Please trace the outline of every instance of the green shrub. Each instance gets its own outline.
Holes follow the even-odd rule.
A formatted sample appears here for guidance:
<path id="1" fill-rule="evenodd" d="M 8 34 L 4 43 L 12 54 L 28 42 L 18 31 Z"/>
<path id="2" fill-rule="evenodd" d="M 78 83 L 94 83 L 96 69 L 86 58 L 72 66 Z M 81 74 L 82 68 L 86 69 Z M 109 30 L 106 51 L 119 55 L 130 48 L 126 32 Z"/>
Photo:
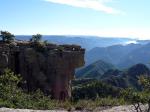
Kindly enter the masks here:
<path id="1" fill-rule="evenodd" d="M 15 40 L 15 36 L 9 32 L 7 31 L 0 31 L 0 38 L 1 38 L 3 42 L 9 42 Z"/>
<path id="2" fill-rule="evenodd" d="M 32 35 L 32 38 L 29 40 L 32 42 L 37 43 L 41 41 L 42 39 L 42 35 L 40 34 L 35 34 L 37 35 Z"/>
<path id="3" fill-rule="evenodd" d="M 146 105 L 144 104 L 148 104 L 148 110 L 145 112 L 150 112 L 150 77 L 141 76 L 139 79 L 140 84 L 142 85 L 143 89 L 142 91 L 135 91 L 135 90 L 130 88 L 126 89 L 121 92 L 122 97 L 129 103 L 133 105 L 134 105 L 136 111 L 138 112 L 138 111 L 142 112 L 141 105 L 141 104 Z"/>
<path id="4" fill-rule="evenodd" d="M 115 97 L 119 96 L 119 89 L 116 88 L 106 84 L 99 81 L 95 81 L 85 84 L 84 83 L 82 87 L 80 84 L 80 87 L 76 87 L 72 89 L 74 90 L 72 92 L 73 98 L 74 100 L 85 99 L 93 99 L 93 100 L 97 98 L 98 97 L 102 98 L 106 98 L 110 96 Z"/>
<path id="5" fill-rule="evenodd" d="M 1 75 L 0 76 L 0 107 L 17 108 L 25 109 L 23 108 L 30 109 L 40 109 L 44 110 L 51 109 L 57 109 L 61 108 L 69 110 L 72 108 L 81 109 L 93 109 L 100 106 L 112 106 L 121 105 L 126 103 L 123 98 L 118 98 L 111 96 L 108 95 L 110 94 L 106 94 L 104 98 L 100 97 L 99 98 L 101 92 L 97 94 L 91 95 L 88 95 L 88 99 L 85 98 L 85 99 L 73 101 L 68 100 L 64 101 L 60 101 L 52 100 L 50 96 L 46 96 L 39 90 L 35 91 L 37 92 L 27 93 L 17 86 L 20 81 L 21 83 L 22 79 L 19 75 L 16 75 L 8 69 L 6 69 L 4 73 Z M 94 83 L 95 90 L 94 91 L 99 89 L 101 90 L 103 90 L 99 88 L 104 86 L 96 87 L 98 86 L 97 84 L 102 85 L 98 83 Z M 91 89 L 93 86 L 88 85 L 85 87 L 89 87 Z M 111 90 L 113 89 L 108 88 Z M 95 95 L 97 96 L 94 97 L 94 95 Z M 90 91 L 89 88 L 88 91 Z M 108 91 L 104 92 L 107 93 L 107 92 Z M 86 94 L 87 90 L 85 93 Z M 91 94 L 93 94 L 92 92 Z M 93 100 L 93 96 L 94 98 Z M 104 93 L 103 94 L 104 96 Z"/>
<path id="6" fill-rule="evenodd" d="M 55 102 L 51 100 L 49 96 L 45 96 L 40 90 L 35 91 L 37 92 L 31 93 L 27 93 L 22 90 L 22 89 L 17 86 L 19 82 L 23 81 L 19 75 L 16 75 L 8 69 L 7 68 L 1 76 L 0 74 L 0 106 L 3 107 L 18 108 L 22 108 L 39 109 L 48 109 L 53 108 L 53 102 Z"/>
<path id="7" fill-rule="evenodd" d="M 73 104 L 75 108 L 80 109 L 91 109 L 92 110 L 98 107 L 108 106 L 112 106 L 123 105 L 127 103 L 124 101 L 124 99 L 115 98 L 109 97 L 105 98 L 97 98 L 94 100 L 89 100 L 91 99 L 87 100 L 80 100 Z"/>

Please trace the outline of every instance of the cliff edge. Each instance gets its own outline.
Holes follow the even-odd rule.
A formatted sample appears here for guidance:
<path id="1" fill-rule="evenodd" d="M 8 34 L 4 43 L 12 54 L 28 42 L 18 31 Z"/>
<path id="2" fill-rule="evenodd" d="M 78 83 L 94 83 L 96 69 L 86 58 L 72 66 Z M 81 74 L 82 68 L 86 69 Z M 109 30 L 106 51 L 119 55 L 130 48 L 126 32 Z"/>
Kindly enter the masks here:
<path id="1" fill-rule="evenodd" d="M 45 92 L 52 95 L 53 98 L 63 100 L 67 98 L 71 97 L 71 81 L 74 77 L 75 69 L 84 65 L 84 56 L 85 50 L 80 47 L 81 46 L 73 45 L 58 45 L 52 44 L 36 43 L 24 41 L 14 41 L 16 42 L 8 43 L 0 42 L 0 75 L 4 70 L 5 68 L 9 68 L 17 74 L 21 74 L 21 75 L 26 82 L 27 83 L 23 86 L 29 91 L 33 91 L 39 88 Z"/>

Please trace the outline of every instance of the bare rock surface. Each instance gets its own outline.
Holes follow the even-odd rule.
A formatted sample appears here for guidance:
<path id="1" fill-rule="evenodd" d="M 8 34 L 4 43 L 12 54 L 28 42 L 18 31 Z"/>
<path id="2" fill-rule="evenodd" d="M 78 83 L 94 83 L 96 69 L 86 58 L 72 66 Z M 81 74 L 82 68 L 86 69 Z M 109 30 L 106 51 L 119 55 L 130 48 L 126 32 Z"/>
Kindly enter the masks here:
<path id="1" fill-rule="evenodd" d="M 74 77 L 75 71 L 75 69 L 84 65 L 84 54 L 85 50 L 79 46 L 75 45 L 61 45 L 49 44 L 43 45 L 43 43 L 20 42 L 15 42 L 15 44 L 0 42 L 0 74 L 3 73 L 3 72 L 5 68 L 9 68 L 17 74 L 21 74 L 21 75 L 26 82 L 26 84 L 22 85 L 25 89 L 29 91 L 33 91 L 39 88 L 45 92 L 49 94 L 50 93 L 53 98 L 63 100 L 67 98 L 71 97 L 71 89 L 70 85 L 71 81 Z"/>
<path id="2" fill-rule="evenodd" d="M 134 107 L 133 105 L 126 105 L 122 106 L 117 106 L 107 109 L 101 110 L 101 107 L 94 110 L 94 112 L 137 112 Z M 143 111 L 147 109 L 147 105 L 145 106 L 141 106 Z"/>
<path id="3" fill-rule="evenodd" d="M 137 112 L 133 109 L 135 108 L 131 105 L 126 105 L 122 106 L 116 106 L 111 108 L 105 107 L 107 108 L 101 107 L 99 107 L 94 110 L 88 110 L 84 109 L 86 110 L 76 111 L 69 111 L 72 112 Z M 4 108 L 0 108 L 0 112 L 70 112 L 66 110 L 62 110 L 64 109 L 61 110 L 37 110 L 23 109 L 16 109 Z M 147 104 L 146 106 L 142 106 L 142 109 L 143 111 L 147 109 Z"/>
<path id="4" fill-rule="evenodd" d="M 14 109 L 6 108 L 2 108 L 1 107 L 0 112 L 68 112 L 64 110 L 36 110 L 22 109 Z"/>

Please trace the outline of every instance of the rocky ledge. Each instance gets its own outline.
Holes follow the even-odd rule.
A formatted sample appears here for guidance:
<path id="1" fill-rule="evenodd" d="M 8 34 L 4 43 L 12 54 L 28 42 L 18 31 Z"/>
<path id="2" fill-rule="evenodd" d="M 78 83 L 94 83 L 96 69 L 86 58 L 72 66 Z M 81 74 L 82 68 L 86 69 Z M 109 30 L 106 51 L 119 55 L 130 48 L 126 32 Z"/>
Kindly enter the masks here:
<path id="1" fill-rule="evenodd" d="M 70 83 L 71 81 L 74 77 L 75 69 L 84 65 L 84 54 L 85 50 L 79 46 L 75 45 L 60 45 L 44 43 L 38 43 L 23 41 L 17 41 L 9 43 L 5 43 L 1 41 L 0 42 L 0 75 L 4 70 L 5 68 L 9 68 L 17 74 L 21 74 L 25 82 L 25 83 L 21 85 L 24 88 L 29 91 L 33 91 L 39 88 L 48 94 L 51 94 L 53 98 L 62 100 L 70 97 L 71 95 L 71 87 Z"/>

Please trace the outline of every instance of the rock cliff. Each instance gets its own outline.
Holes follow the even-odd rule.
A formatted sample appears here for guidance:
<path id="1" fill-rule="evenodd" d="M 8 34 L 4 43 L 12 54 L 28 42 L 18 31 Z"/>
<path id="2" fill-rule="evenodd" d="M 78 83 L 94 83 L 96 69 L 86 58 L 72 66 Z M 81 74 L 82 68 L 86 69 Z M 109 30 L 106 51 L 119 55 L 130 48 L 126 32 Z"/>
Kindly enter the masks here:
<path id="1" fill-rule="evenodd" d="M 38 88 L 42 89 L 44 92 L 52 94 L 52 98 L 59 99 L 63 100 L 70 97 L 71 95 L 71 81 L 74 77 L 75 69 L 84 65 L 84 52 L 86 51 L 79 46 L 75 45 L 65 45 L 45 44 L 41 43 L 21 42 L 15 42 L 7 44 L 7 43 L 0 42 L 0 73 L 2 73 L 5 68 L 9 68 L 15 72 L 17 74 L 21 74 L 21 75 L 26 82 L 24 86 L 28 91 L 32 91 L 37 89 Z"/>

